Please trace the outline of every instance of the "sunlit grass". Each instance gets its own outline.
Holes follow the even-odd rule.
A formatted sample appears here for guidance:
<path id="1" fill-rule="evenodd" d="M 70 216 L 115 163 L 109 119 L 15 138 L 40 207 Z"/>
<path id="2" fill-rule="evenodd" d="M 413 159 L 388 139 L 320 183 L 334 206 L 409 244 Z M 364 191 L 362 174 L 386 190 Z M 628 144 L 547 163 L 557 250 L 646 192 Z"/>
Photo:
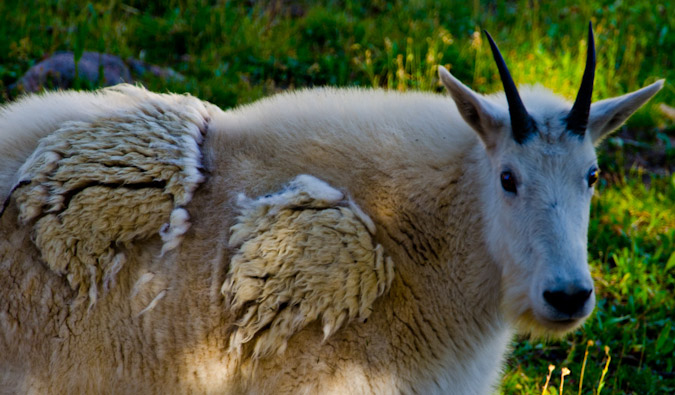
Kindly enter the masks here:
<path id="1" fill-rule="evenodd" d="M 529 0 L 502 2 L 445 3 L 428 0 L 414 1 L 327 1 L 320 3 L 299 0 L 293 2 L 301 12 L 295 17 L 263 2 L 224 2 L 169 0 L 159 5 L 143 0 L 95 2 L 75 1 L 42 1 L 37 3 L 8 0 L 0 3 L 4 23 L 0 25 L 0 88 L 7 86 L 44 55 L 58 50 L 111 52 L 124 58 L 131 56 L 172 67 L 188 76 L 184 82 L 149 81 L 150 89 L 186 91 L 225 107 L 254 100 L 282 89 L 315 85 L 362 85 L 399 89 L 439 90 L 436 77 L 436 65 L 446 65 L 462 80 L 480 92 L 493 92 L 501 88 L 487 45 L 483 42 L 482 29 L 488 29 L 500 45 L 518 84 L 541 83 L 570 99 L 574 98 L 583 71 L 587 22 L 594 21 L 598 60 L 594 98 L 599 99 L 628 92 L 660 78 L 675 79 L 671 56 L 675 43 L 669 31 L 675 24 L 674 11 L 670 3 L 593 1 L 571 6 L 563 0 L 544 2 Z M 652 126 L 665 123 L 663 116 L 650 105 L 632 120 L 635 125 Z M 675 90 L 669 81 L 657 102 L 673 103 Z"/>

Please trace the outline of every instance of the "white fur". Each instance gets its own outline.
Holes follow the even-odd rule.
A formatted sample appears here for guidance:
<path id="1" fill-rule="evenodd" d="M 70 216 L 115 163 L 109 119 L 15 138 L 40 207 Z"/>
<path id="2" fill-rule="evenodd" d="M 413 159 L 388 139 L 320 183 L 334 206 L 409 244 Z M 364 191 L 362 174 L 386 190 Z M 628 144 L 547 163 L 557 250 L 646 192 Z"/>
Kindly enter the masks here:
<path id="1" fill-rule="evenodd" d="M 156 307 L 159 301 L 166 295 L 167 291 L 168 290 L 164 289 L 158 294 L 157 295 L 146 307 L 137 314 L 137 316 L 140 316 L 151 310 Z"/>
<path id="2" fill-rule="evenodd" d="M 3 165 L 0 169 L 0 198 L 5 199 L 9 190 L 18 180 L 14 180 L 17 170 L 34 150 L 34 142 L 60 127 L 63 122 L 70 121 L 89 121 L 107 112 L 123 110 L 134 105 L 137 99 L 114 89 L 109 89 L 89 96 L 87 100 L 83 100 L 80 93 L 72 91 L 60 92 L 37 96 L 26 96 L 13 105 L 11 109 L 4 107 L 0 109 L 0 155 L 3 159 Z M 23 133 L 15 133 L 16 125 L 22 125 Z"/>
<path id="3" fill-rule="evenodd" d="M 177 208 L 172 211 L 170 217 L 170 221 L 164 224 L 160 230 L 159 233 L 164 243 L 160 255 L 163 255 L 167 252 L 175 248 L 179 245 L 183 235 L 186 233 L 190 226 L 188 212 L 182 208 Z"/>

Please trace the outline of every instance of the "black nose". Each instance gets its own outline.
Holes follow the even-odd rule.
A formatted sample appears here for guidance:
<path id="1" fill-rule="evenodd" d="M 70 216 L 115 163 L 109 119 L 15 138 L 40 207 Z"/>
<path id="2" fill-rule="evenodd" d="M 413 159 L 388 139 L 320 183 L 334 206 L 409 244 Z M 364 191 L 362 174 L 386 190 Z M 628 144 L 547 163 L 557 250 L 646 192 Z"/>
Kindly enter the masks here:
<path id="1" fill-rule="evenodd" d="M 592 289 L 584 289 L 572 293 L 568 293 L 564 291 L 545 291 L 543 295 L 545 300 L 558 311 L 564 314 L 571 316 L 578 312 L 582 309 L 592 293 Z"/>

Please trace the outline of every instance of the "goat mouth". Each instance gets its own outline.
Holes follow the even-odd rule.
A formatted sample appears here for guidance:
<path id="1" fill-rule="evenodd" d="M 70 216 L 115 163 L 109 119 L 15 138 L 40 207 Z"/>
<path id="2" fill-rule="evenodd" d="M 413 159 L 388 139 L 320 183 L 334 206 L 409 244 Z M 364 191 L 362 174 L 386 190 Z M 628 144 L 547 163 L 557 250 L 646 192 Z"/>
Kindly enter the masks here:
<path id="1" fill-rule="evenodd" d="M 542 326 L 548 330 L 553 332 L 562 334 L 570 331 L 574 329 L 584 322 L 585 317 L 581 318 L 559 318 L 561 319 L 553 318 L 547 318 L 539 316 L 537 319 Z"/>
<path id="2" fill-rule="evenodd" d="M 549 324 L 552 324 L 553 326 L 560 327 L 564 327 L 573 325 L 577 324 L 580 320 L 579 319 L 575 319 L 569 318 L 570 319 L 554 320 L 547 320 Z"/>
<path id="3" fill-rule="evenodd" d="M 538 309 L 533 309 L 533 317 L 537 322 L 545 331 L 561 335 L 571 331 L 575 329 L 584 323 L 586 319 L 590 316 L 593 309 L 589 309 L 587 307 L 571 314 L 566 314 L 559 311 L 553 311 L 553 309 L 545 309 L 542 311 L 538 311 Z"/>

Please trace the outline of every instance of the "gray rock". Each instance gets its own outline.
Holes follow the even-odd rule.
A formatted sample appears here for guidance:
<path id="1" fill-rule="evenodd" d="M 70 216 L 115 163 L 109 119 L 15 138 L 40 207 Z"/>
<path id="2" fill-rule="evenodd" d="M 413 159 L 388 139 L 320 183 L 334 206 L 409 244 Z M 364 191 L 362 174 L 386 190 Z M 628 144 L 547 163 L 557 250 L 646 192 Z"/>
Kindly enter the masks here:
<path id="1" fill-rule="evenodd" d="M 31 67 L 16 83 L 14 89 L 25 92 L 36 92 L 43 88 L 52 89 L 58 88 L 65 89 L 73 87 L 75 80 L 75 64 L 73 52 L 59 52 Z M 127 66 L 120 58 L 112 55 L 94 52 L 84 52 L 78 63 L 78 77 L 84 86 L 109 86 L 124 82 L 134 82 Z"/>
<path id="2" fill-rule="evenodd" d="M 162 79 L 167 80 L 184 81 L 184 76 L 170 68 L 165 68 L 147 63 L 147 62 L 132 58 L 127 58 L 126 62 L 130 69 L 132 74 L 142 78 L 149 74 Z"/>
<path id="3" fill-rule="evenodd" d="M 183 81 L 184 76 L 169 68 L 164 68 L 135 59 L 129 58 L 125 61 L 116 56 L 108 54 L 95 52 L 84 52 L 78 63 L 78 78 L 82 87 L 88 87 L 109 86 L 125 82 L 132 83 L 141 80 L 145 77 L 152 76 L 166 80 Z M 15 83 L 9 87 L 10 93 L 38 92 L 42 89 L 65 89 L 72 88 L 75 83 L 75 61 L 73 52 L 58 52 L 33 66 Z"/>

